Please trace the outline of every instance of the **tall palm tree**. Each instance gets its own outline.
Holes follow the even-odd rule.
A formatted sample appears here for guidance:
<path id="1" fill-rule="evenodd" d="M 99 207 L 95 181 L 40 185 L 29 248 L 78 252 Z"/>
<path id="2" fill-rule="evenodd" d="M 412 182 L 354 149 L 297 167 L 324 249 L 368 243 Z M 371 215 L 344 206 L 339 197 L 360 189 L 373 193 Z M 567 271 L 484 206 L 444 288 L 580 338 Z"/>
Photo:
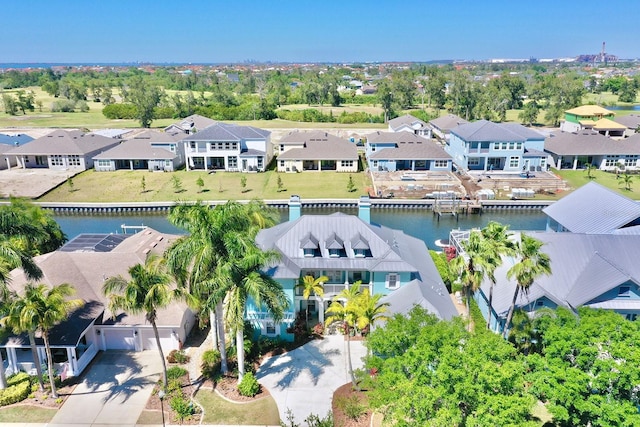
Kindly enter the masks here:
<path id="1" fill-rule="evenodd" d="M 113 315 L 120 310 L 132 314 L 144 313 L 147 321 L 152 325 L 158 350 L 163 365 L 163 385 L 165 393 L 167 392 L 167 369 L 156 322 L 158 310 L 166 307 L 171 303 L 175 296 L 171 283 L 171 276 L 167 273 L 164 259 L 152 254 L 147 257 L 144 265 L 137 264 L 129 268 L 130 280 L 120 276 L 111 277 L 105 281 L 102 290 L 105 296 L 109 298 L 109 306 Z"/>
<path id="2" fill-rule="evenodd" d="M 32 338 L 38 331 L 41 335 L 44 342 L 47 359 L 48 373 L 51 389 L 51 395 L 54 399 L 58 397 L 56 388 L 52 356 L 49 339 L 50 330 L 55 326 L 66 319 L 72 311 L 82 306 L 84 302 L 79 299 L 68 299 L 75 293 L 75 289 L 70 285 L 65 283 L 50 288 L 44 284 L 35 285 L 28 283 L 25 287 L 23 296 L 18 296 L 11 305 L 8 323 L 14 325 L 14 331 L 28 331 L 33 350 L 35 343 Z M 36 353 L 33 359 L 37 370 L 40 363 Z"/>
<path id="3" fill-rule="evenodd" d="M 482 238 L 488 243 L 487 255 L 489 262 L 486 263 L 486 273 L 490 281 L 488 304 L 487 329 L 490 329 L 491 325 L 493 294 L 494 287 L 496 283 L 495 271 L 502 263 L 502 256 L 509 256 L 515 254 L 515 243 L 510 238 L 511 234 L 508 230 L 510 226 L 501 224 L 491 220 L 481 231 Z"/>
<path id="4" fill-rule="evenodd" d="M 299 289 L 302 289 L 303 295 L 303 299 L 308 301 L 312 293 L 318 298 L 319 308 L 321 311 L 323 308 L 322 299 L 324 295 L 324 284 L 330 279 L 326 276 L 322 276 L 315 278 L 312 276 L 308 275 L 301 278 L 300 279 L 296 287 Z M 308 321 L 308 307 L 306 313 L 306 327 L 309 328 Z"/>
<path id="5" fill-rule="evenodd" d="M 326 325 L 336 322 L 342 322 L 345 327 L 345 331 L 347 339 L 347 357 L 349 373 L 354 387 L 358 387 L 353 370 L 351 356 L 350 340 L 351 328 L 357 328 L 358 310 L 358 299 L 361 293 L 361 282 L 357 281 L 334 297 L 333 301 L 327 312 L 330 316 L 326 320 Z"/>
<path id="6" fill-rule="evenodd" d="M 470 301 L 474 294 L 481 285 L 487 272 L 494 268 L 488 264 L 496 262 L 491 251 L 491 247 L 482 236 L 481 232 L 477 230 L 473 230 L 470 234 L 469 239 L 460 243 L 464 250 L 464 254 L 458 256 L 450 261 L 450 269 L 461 281 L 465 297 L 468 323 L 469 330 L 471 330 L 470 307 Z"/>
<path id="7" fill-rule="evenodd" d="M 357 311 L 356 325 L 361 331 L 367 328 L 373 328 L 375 321 L 384 321 L 388 320 L 388 316 L 386 314 L 389 303 L 380 303 L 380 299 L 384 296 L 381 294 L 370 295 L 369 289 L 364 289 L 357 299 L 357 306 L 356 313 Z"/>
<path id="8" fill-rule="evenodd" d="M 225 236 L 232 235 L 246 246 L 253 245 L 253 239 L 260 228 L 274 226 L 277 222 L 277 212 L 267 208 L 261 202 L 253 201 L 245 205 L 233 201 L 212 208 L 199 202 L 194 205 L 180 204 L 173 208 L 167 218 L 172 224 L 187 231 L 187 235 L 176 241 L 167 251 L 166 256 L 169 270 L 176 279 L 183 292 L 190 307 L 199 314 L 200 320 L 209 316 L 214 346 L 218 347 L 221 357 L 221 369 L 224 374 L 228 371 L 227 363 L 224 324 L 222 320 L 225 292 L 218 292 L 220 275 L 216 273 L 218 266 L 224 264 L 230 258 Z"/>
<path id="9" fill-rule="evenodd" d="M 256 307 L 261 307 L 266 309 L 276 323 L 281 321 L 289 304 L 289 300 L 280 283 L 264 272 L 265 267 L 274 263 L 279 259 L 279 254 L 274 251 L 263 251 L 256 247 L 254 243 L 247 244 L 235 233 L 229 233 L 225 238 L 230 257 L 223 262 L 219 264 L 215 273 L 216 293 L 220 298 L 223 294 L 226 300 L 225 315 L 226 323 L 236 335 L 236 350 L 239 378 L 240 382 L 244 374 L 244 327 L 246 307 L 249 300 L 252 300 Z"/>
<path id="10" fill-rule="evenodd" d="M 503 330 L 503 337 L 507 337 L 519 293 L 521 291 L 526 294 L 531 286 L 538 277 L 551 274 L 551 264 L 549 256 L 540 250 L 543 245 L 541 241 L 525 234 L 521 232 L 521 237 L 520 241 L 517 245 L 516 252 L 520 260 L 509 269 L 506 276 L 511 279 L 514 277 L 517 283 L 512 301 Z"/>

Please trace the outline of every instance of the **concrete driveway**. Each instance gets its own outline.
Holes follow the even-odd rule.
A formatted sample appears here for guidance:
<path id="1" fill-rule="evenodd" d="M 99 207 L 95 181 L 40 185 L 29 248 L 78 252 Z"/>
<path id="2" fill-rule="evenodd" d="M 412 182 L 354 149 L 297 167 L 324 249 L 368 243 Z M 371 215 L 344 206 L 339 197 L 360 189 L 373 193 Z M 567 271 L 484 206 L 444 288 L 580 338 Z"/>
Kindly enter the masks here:
<path id="1" fill-rule="evenodd" d="M 277 404 L 281 419 L 287 422 L 287 411 L 291 409 L 296 423 L 301 423 L 312 413 L 324 418 L 331 409 L 331 403 L 334 391 L 341 386 L 351 381 L 348 371 L 347 354 L 347 343 L 341 335 L 330 335 L 321 340 L 315 340 L 285 354 L 271 357 L 263 362 L 256 375 L 259 382 L 268 389 Z M 353 368 L 357 369 L 363 366 L 362 358 L 366 355 L 366 350 L 361 341 L 351 341 L 351 352 Z"/>
<path id="2" fill-rule="evenodd" d="M 84 379 L 74 390 L 48 425 L 48 427 L 81 426 L 135 426 L 137 421 L 151 394 L 154 385 L 160 377 L 162 370 L 160 358 L 156 351 L 131 352 L 119 351 L 101 352 L 88 368 L 84 375 Z"/>

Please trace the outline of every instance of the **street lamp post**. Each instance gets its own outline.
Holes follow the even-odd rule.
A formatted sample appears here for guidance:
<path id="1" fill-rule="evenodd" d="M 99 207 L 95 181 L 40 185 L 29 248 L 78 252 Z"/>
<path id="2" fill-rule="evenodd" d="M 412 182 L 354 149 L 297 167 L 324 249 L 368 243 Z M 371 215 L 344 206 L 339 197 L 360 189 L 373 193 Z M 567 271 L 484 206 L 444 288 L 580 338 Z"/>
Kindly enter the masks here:
<path id="1" fill-rule="evenodd" d="M 158 394 L 161 404 L 162 422 L 162 426 L 165 427 L 165 423 L 164 406 L 163 402 L 164 400 L 165 394 L 164 390 L 160 390 Z"/>

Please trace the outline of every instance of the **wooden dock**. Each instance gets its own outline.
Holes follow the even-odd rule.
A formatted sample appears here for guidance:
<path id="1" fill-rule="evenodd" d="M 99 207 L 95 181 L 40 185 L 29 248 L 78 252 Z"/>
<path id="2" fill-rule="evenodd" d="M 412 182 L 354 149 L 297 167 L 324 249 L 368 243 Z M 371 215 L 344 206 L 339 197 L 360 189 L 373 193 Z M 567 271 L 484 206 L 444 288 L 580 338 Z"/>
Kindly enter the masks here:
<path id="1" fill-rule="evenodd" d="M 482 214 L 482 203 L 479 201 L 452 199 L 436 199 L 433 208 L 434 215 L 436 214 L 440 216 L 445 215 L 451 215 L 455 216 L 461 213 L 468 214 Z"/>

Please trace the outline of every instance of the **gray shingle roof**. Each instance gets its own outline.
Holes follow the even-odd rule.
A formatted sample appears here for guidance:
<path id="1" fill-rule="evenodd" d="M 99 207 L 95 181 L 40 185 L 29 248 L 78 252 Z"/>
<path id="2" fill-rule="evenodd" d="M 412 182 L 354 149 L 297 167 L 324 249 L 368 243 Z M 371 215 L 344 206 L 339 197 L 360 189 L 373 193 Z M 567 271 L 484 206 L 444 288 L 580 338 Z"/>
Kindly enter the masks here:
<path id="1" fill-rule="evenodd" d="M 543 209 L 544 213 L 570 231 L 574 233 L 610 233 L 640 218 L 640 204 L 594 182 L 589 182 L 551 205 Z"/>
<path id="2" fill-rule="evenodd" d="M 443 131 L 448 131 L 460 125 L 465 124 L 470 122 L 456 115 L 452 114 L 450 114 L 431 120 L 429 123 L 433 126 Z"/>
<path id="3" fill-rule="evenodd" d="M 603 308 L 618 308 L 623 305 L 628 309 L 640 310 L 640 300 L 624 302 L 607 301 L 597 297 L 624 283 L 633 282 L 640 283 L 640 265 L 637 261 L 637 252 L 640 245 L 640 236 L 620 236 L 609 234 L 588 234 L 531 232 L 527 234 L 543 242 L 542 251 L 549 255 L 553 274 L 536 279 L 528 294 L 521 294 L 517 302 L 517 306 L 524 306 L 545 295 L 560 305 L 576 308 L 582 305 L 586 305 Z M 497 285 L 494 289 L 494 309 L 504 315 L 509 308 L 515 287 L 515 281 L 507 279 L 506 272 L 513 264 L 515 260 L 505 259 L 502 266 L 496 271 Z M 488 280 L 482 287 L 483 292 L 488 296 L 489 284 Z"/>
<path id="4" fill-rule="evenodd" d="M 640 127 L 640 115 L 636 114 L 630 114 L 626 116 L 615 117 L 614 121 L 623 125 L 630 129 L 634 129 L 638 128 L 639 125 Z"/>
<path id="5" fill-rule="evenodd" d="M 304 148 L 292 148 L 278 155 L 278 160 L 358 160 L 358 154 L 356 145 L 346 140 L 323 131 L 307 131 L 305 132 L 295 131 L 289 133 L 282 138 L 281 142 L 304 142 Z"/>
<path id="6" fill-rule="evenodd" d="M 27 144 L 16 147 L 6 152 L 7 154 L 16 155 L 51 155 L 55 154 L 66 155 L 83 155 L 106 149 L 118 144 L 119 140 L 98 135 L 92 134 L 84 134 L 79 131 L 73 131 L 57 130 L 47 135 L 36 139 Z"/>
<path id="7" fill-rule="evenodd" d="M 147 160 L 154 159 L 161 160 L 174 159 L 178 155 L 166 149 L 152 146 L 150 140 L 134 138 L 123 142 L 119 145 L 109 150 L 103 152 L 93 157 L 96 160 Z"/>
<path id="8" fill-rule="evenodd" d="M 524 142 L 530 140 L 540 140 L 545 139 L 543 135 L 538 133 L 519 124 L 513 123 L 495 123 L 485 120 L 481 120 L 471 123 L 463 124 L 451 129 L 451 133 L 458 135 L 465 141 L 502 141 L 509 142 L 513 141 L 518 142 Z"/>
<path id="9" fill-rule="evenodd" d="M 261 230 L 256 239 L 257 245 L 263 249 L 275 249 L 282 254 L 281 262 L 268 271 L 276 278 L 298 279 L 301 270 L 310 269 L 328 269 L 391 272 L 416 272 L 427 291 L 428 299 L 435 313 L 442 318 L 449 319 L 458 315 L 452 302 L 423 241 L 407 235 L 400 231 L 377 225 L 369 224 L 355 216 L 336 213 L 331 215 L 304 215 L 293 221 L 286 222 L 265 230 Z M 305 257 L 302 247 L 308 243 L 310 235 L 317 239 L 322 257 Z M 347 255 L 339 258 L 330 258 L 326 246 L 336 241 L 336 236 L 341 242 Z M 355 241 L 356 245 L 364 241 L 368 244 L 369 256 L 363 258 L 355 257 L 353 251 Z"/>
<path id="10" fill-rule="evenodd" d="M 557 155 L 635 155 L 640 154 L 640 137 L 634 138 L 635 136 L 621 140 L 614 140 L 596 132 L 586 130 L 575 133 L 561 132 L 545 139 L 544 147 L 545 151 Z"/>
<path id="11" fill-rule="evenodd" d="M 267 130 L 262 129 L 251 126 L 242 126 L 218 122 L 196 133 L 183 138 L 183 141 L 238 141 L 250 139 L 263 139 L 268 138 L 271 132 Z"/>
<path id="12" fill-rule="evenodd" d="M 370 159 L 376 160 L 380 159 L 385 160 L 403 160 L 408 159 L 419 160 L 442 159 L 450 159 L 452 158 L 444 149 L 441 145 L 433 141 L 406 131 L 398 132 L 382 132 L 378 131 L 367 135 L 367 141 L 375 143 L 390 142 L 397 144 L 395 148 L 384 148 L 375 152 L 370 155 Z"/>
<path id="13" fill-rule="evenodd" d="M 413 127 L 417 124 L 419 129 L 427 127 L 427 123 L 414 116 L 409 114 L 405 114 L 405 115 L 395 118 L 389 121 L 388 124 L 391 128 L 395 130 L 403 126 L 408 126 Z"/>

